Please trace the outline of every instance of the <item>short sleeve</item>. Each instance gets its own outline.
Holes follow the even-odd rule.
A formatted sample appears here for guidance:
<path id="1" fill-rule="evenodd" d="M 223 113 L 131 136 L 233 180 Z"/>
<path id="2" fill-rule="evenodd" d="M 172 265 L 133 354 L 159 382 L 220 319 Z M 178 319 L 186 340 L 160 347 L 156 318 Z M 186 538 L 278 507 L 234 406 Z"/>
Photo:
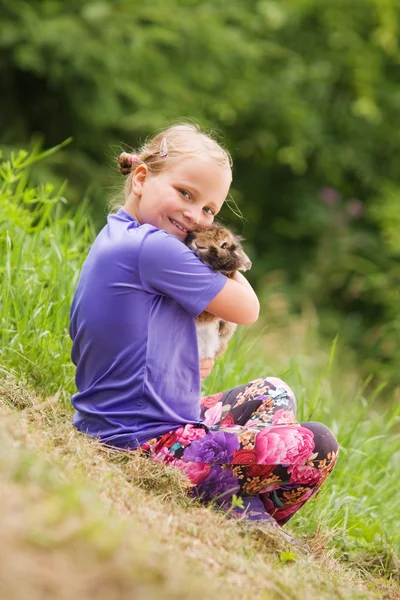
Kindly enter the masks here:
<path id="1" fill-rule="evenodd" d="M 206 265 L 188 248 L 179 240 L 173 236 L 161 230 L 151 230 L 143 241 L 139 256 L 138 267 L 143 288 L 149 293 L 165 295 L 171 297 L 177 302 L 190 314 L 194 317 L 201 313 L 226 284 L 227 276 L 214 271 Z"/>

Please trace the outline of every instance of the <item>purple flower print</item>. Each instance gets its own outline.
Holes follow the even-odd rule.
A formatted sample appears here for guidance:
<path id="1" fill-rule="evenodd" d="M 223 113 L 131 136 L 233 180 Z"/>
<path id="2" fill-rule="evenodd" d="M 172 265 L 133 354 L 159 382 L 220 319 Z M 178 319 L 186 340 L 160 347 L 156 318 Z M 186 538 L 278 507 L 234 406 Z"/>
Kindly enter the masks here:
<path id="1" fill-rule="evenodd" d="M 214 500 L 218 505 L 231 499 L 233 495 L 239 491 L 240 487 L 237 478 L 233 476 L 231 470 L 222 470 L 221 465 L 215 465 L 211 470 L 209 474 L 203 482 L 193 490 L 196 496 L 200 497 L 203 502 Z"/>
<path id="2" fill-rule="evenodd" d="M 204 437 L 192 442 L 184 451 L 183 458 L 188 461 L 199 462 L 211 464 L 230 464 L 232 460 L 234 451 L 239 449 L 240 445 L 236 434 L 223 432 L 212 432 L 207 433 Z"/>

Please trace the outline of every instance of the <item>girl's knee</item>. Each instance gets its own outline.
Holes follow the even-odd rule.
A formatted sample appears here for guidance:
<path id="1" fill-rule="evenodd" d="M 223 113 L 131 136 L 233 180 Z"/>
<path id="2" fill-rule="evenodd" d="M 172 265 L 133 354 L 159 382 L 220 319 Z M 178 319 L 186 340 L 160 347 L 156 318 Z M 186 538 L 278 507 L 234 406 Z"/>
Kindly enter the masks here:
<path id="1" fill-rule="evenodd" d="M 314 452 L 318 453 L 317 460 L 328 456 L 332 459 L 332 453 L 337 454 L 339 447 L 336 437 L 333 433 L 325 424 L 318 422 L 308 422 L 300 424 L 311 431 L 312 431 L 314 439 L 315 447 Z"/>
<path id="2" fill-rule="evenodd" d="M 284 390 L 294 407 L 296 407 L 296 398 L 294 393 L 290 386 L 286 382 L 281 379 L 277 377 L 266 377 L 264 380 L 266 384 L 270 385 L 276 390 Z"/>

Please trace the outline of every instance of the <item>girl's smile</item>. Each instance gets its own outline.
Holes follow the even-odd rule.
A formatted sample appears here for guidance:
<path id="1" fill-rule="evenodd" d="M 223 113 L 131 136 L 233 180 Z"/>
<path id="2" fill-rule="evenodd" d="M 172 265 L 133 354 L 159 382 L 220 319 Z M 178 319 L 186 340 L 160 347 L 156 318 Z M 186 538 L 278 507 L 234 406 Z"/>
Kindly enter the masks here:
<path id="1" fill-rule="evenodd" d="M 189 231 L 197 227 L 204 228 L 211 226 L 215 216 L 220 210 L 227 196 L 231 182 L 231 169 L 224 169 L 207 160 L 197 157 L 188 157 L 178 161 L 168 169 L 158 174 L 152 174 L 145 165 L 141 165 L 136 168 L 132 181 L 132 192 L 128 198 L 124 208 L 142 224 L 147 223 L 164 230 L 184 241 Z"/>
<path id="2" fill-rule="evenodd" d="M 172 224 L 182 232 L 187 235 L 191 230 L 186 227 L 186 228 L 175 220 L 170 218 L 171 219 L 169 219 Z"/>

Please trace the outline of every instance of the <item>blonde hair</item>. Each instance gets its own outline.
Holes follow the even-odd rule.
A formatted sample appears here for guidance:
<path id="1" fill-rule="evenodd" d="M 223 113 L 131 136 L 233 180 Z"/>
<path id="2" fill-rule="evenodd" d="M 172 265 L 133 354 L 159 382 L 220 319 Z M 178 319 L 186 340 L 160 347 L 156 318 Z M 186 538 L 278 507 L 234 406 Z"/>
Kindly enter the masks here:
<path id="1" fill-rule="evenodd" d="M 121 202 L 126 200 L 132 188 L 132 178 L 136 167 L 142 164 L 146 165 L 150 173 L 158 174 L 170 168 L 177 159 L 187 157 L 205 157 L 212 161 L 221 168 L 232 168 L 232 159 L 228 151 L 220 145 L 212 135 L 202 131 L 199 126 L 191 124 L 179 124 L 170 127 L 146 141 L 140 149 L 134 153 L 122 152 L 118 158 L 118 165 L 121 173 L 127 177 L 123 191 L 122 198 L 117 198 L 110 207 L 115 210 L 121 206 Z"/>

